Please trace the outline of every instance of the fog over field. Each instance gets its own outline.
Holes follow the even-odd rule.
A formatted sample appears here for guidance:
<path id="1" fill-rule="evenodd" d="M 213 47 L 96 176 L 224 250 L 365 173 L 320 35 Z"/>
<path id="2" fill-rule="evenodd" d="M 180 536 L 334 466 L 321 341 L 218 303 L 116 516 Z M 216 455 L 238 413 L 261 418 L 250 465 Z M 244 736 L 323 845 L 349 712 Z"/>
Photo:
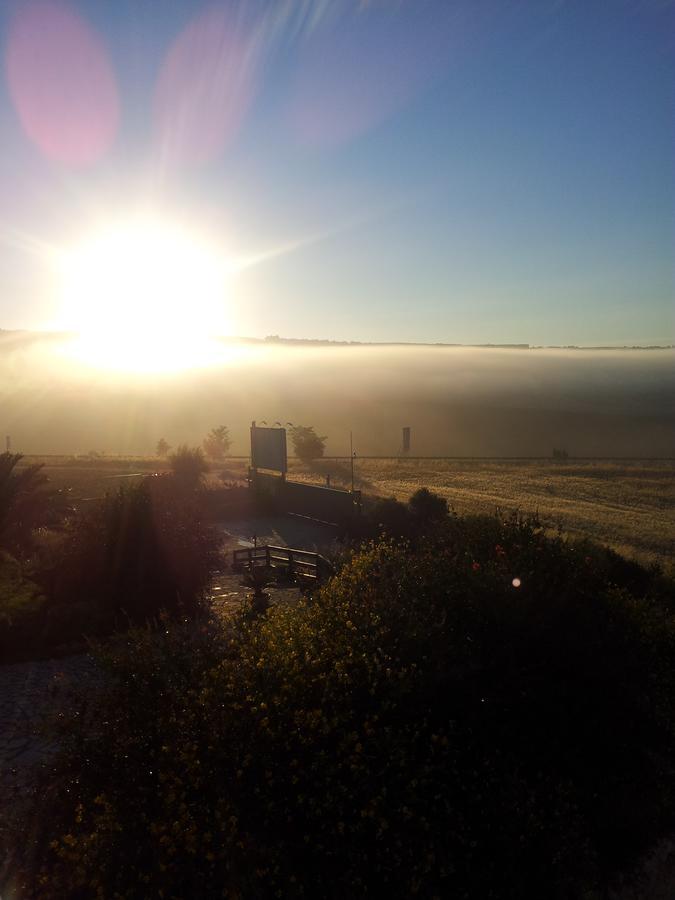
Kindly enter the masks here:
<path id="1" fill-rule="evenodd" d="M 555 446 L 574 456 L 670 456 L 675 450 L 675 350 L 614 350 L 506 349 L 423 346 L 325 346 L 224 342 L 218 362 L 207 367 L 171 375 L 135 375 L 101 371 L 75 362 L 68 356 L 66 338 L 6 334 L 0 338 L 0 429 L 11 436 L 13 449 L 27 453 L 75 453 L 95 450 L 118 454 L 151 454 L 160 436 L 172 443 L 199 443 L 210 428 L 227 423 L 234 440 L 232 453 L 248 453 L 248 427 L 251 420 L 313 425 L 328 438 L 326 454 L 342 455 L 349 453 L 349 431 L 353 429 L 355 450 L 361 455 L 396 455 L 400 449 L 402 425 L 412 426 L 412 455 L 549 456 Z"/>

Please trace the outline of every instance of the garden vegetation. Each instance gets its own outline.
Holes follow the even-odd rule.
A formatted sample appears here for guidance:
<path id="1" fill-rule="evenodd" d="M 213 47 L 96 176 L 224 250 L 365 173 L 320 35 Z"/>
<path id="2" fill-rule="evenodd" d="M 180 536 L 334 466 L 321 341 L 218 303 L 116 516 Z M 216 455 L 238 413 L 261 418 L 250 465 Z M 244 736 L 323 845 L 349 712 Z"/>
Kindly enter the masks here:
<path id="1" fill-rule="evenodd" d="M 171 618 L 192 617 L 200 611 L 213 572 L 219 563 L 220 537 L 210 522 L 200 485 L 205 463 L 201 451 L 181 447 L 174 456 L 175 473 L 143 478 L 106 494 L 102 499 L 72 507 L 67 504 L 67 493 L 51 491 L 39 465 L 16 470 L 20 457 L 9 454 L 0 455 L 0 654 L 3 660 L 27 658 L 82 649 L 88 637 L 102 636 L 126 628 L 130 624 L 156 621 L 160 613 Z"/>
<path id="2" fill-rule="evenodd" d="M 535 521 L 442 517 L 433 497 L 421 497 L 406 515 L 438 514 L 424 541 L 377 540 L 354 552 L 337 576 L 307 601 L 223 623 L 206 618 L 129 633 L 100 651 L 107 676 L 91 716 L 64 723 L 55 782 L 37 872 L 24 872 L 32 897 L 372 897 L 576 898 L 604 888 L 675 828 L 675 599 L 672 581 L 606 550 L 547 537 Z"/>

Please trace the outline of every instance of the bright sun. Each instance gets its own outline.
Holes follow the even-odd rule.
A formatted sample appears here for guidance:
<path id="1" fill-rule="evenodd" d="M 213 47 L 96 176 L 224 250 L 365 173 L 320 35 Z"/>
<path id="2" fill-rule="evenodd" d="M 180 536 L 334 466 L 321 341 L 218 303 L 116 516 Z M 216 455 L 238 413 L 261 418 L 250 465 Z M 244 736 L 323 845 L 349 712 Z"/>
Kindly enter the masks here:
<path id="1" fill-rule="evenodd" d="M 72 349 L 78 358 L 93 365 L 121 371 L 151 372 L 168 371 L 206 364 L 214 354 L 214 337 L 228 332 L 225 304 L 227 265 L 206 242 L 195 238 L 186 230 L 152 220 L 130 222 L 105 229 L 61 256 L 61 277 L 63 320 L 78 334 Z"/>

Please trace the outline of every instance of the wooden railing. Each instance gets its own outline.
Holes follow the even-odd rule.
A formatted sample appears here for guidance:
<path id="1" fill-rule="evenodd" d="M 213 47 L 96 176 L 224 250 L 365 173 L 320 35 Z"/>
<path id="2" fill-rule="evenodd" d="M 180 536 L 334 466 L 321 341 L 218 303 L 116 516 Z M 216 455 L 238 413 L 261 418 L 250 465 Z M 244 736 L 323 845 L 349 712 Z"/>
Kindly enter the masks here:
<path id="1" fill-rule="evenodd" d="M 321 581 L 333 574 L 333 568 L 326 558 L 315 552 L 269 545 L 250 548 L 242 548 L 234 550 L 232 568 L 236 572 L 245 572 L 260 568 L 272 570 L 278 570 L 289 577 L 301 580 L 308 580 Z"/>

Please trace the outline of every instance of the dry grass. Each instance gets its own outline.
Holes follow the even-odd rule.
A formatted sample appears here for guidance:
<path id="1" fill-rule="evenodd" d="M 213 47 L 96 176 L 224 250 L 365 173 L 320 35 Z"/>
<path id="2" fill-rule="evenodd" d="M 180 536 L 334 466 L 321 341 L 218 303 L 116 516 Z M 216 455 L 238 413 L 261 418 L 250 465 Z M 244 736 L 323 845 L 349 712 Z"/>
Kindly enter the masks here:
<path id="1" fill-rule="evenodd" d="M 675 559 L 675 463 L 643 461 L 584 461 L 555 464 L 544 461 L 516 461 L 395 460 L 356 460 L 356 486 L 366 493 L 406 499 L 420 487 L 425 486 L 444 496 L 456 513 L 494 512 L 496 508 L 538 513 L 547 524 L 575 537 L 588 537 L 646 562 L 659 561 L 671 570 Z M 292 465 L 291 477 L 321 482 L 330 471 L 333 484 L 346 486 L 349 482 L 348 463 L 325 461 L 310 466 Z"/>

